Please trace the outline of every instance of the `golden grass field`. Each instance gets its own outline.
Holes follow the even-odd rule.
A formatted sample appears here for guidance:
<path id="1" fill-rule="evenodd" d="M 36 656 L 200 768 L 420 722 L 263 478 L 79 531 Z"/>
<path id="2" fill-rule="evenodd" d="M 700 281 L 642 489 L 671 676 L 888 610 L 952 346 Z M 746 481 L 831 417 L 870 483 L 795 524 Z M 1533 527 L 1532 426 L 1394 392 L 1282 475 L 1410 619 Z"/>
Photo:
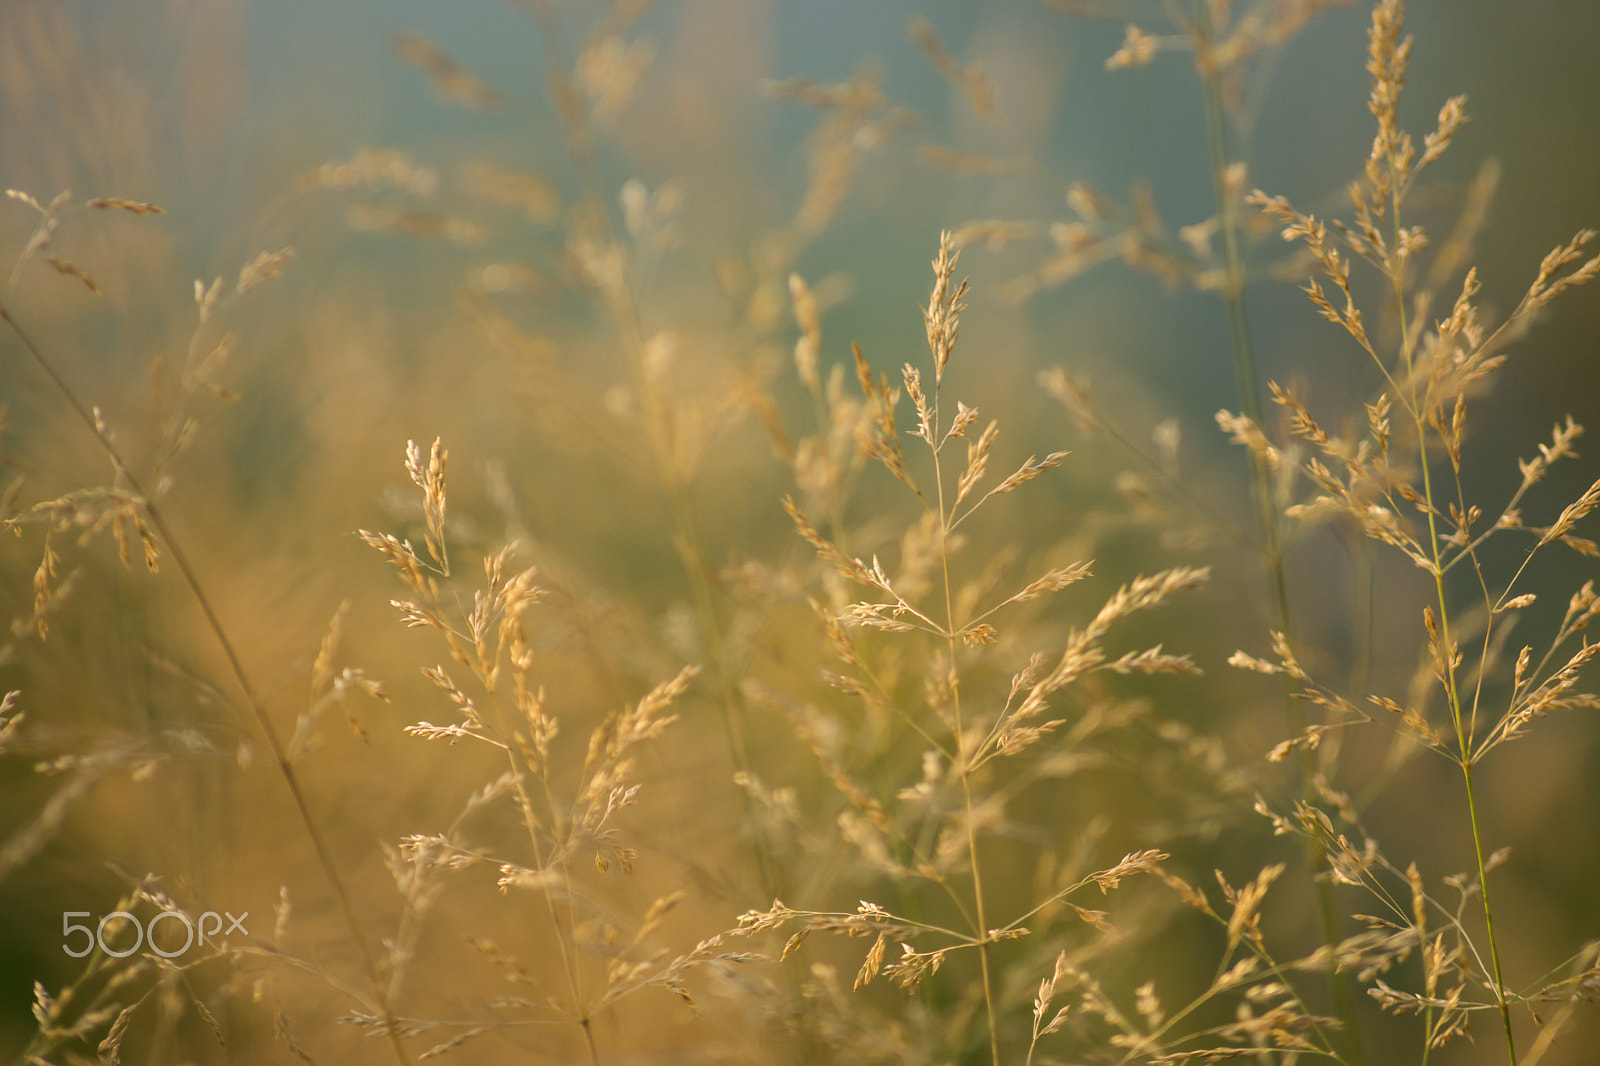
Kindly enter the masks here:
<path id="1" fill-rule="evenodd" d="M 122 8 L 22 0 L 0 13 L 0 476 L 0 589 L 10 623 L 0 644 L 0 1053 L 19 1064 L 263 1062 L 1214 1063 L 1589 1063 L 1600 972 L 1594 725 L 1598 478 L 1581 427 L 1595 403 L 1596 166 L 1580 81 L 1555 81 L 1597 29 L 1583 5 L 1500 8 L 1288 0 L 845 6 L 771 2 L 323 5 L 157 0 Z"/>

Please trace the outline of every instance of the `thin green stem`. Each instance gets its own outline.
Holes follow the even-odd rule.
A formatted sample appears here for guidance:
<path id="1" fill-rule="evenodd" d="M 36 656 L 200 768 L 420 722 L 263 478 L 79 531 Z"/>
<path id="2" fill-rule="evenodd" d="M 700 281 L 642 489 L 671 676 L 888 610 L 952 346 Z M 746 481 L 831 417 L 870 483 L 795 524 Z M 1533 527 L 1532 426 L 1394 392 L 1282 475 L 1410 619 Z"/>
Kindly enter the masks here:
<path id="1" fill-rule="evenodd" d="M 1443 563 L 1426 436 L 1427 426 L 1420 402 L 1414 396 L 1409 399 L 1418 441 L 1418 460 L 1423 479 L 1430 550 L 1438 609 L 1446 691 L 1460 752 L 1460 763 L 1467 795 L 1468 810 L 1490 950 L 1496 1003 L 1502 1020 L 1510 1065 L 1516 1066 L 1518 1058 L 1503 977 L 1488 883 L 1472 774 L 1477 755 L 1471 730 L 1465 724 L 1453 660 L 1454 655 L 1443 577 Z M 1392 283 L 1401 339 L 1401 353 L 1406 380 L 1414 381 L 1412 345 L 1405 290 L 1404 263 L 1401 259 L 1400 195 L 1398 178 L 1392 160 L 1390 166 L 1390 243 L 1388 272 Z"/>
<path id="2" fill-rule="evenodd" d="M 1224 294 L 1233 342 L 1236 384 L 1244 414 L 1258 426 L 1263 425 L 1263 411 L 1246 306 L 1244 263 L 1237 230 L 1236 205 L 1227 185 L 1226 172 L 1229 162 L 1222 91 L 1215 71 L 1203 74 L 1207 133 L 1224 248 L 1225 266 Z M 1289 637 L 1290 616 L 1280 534 L 1272 501 L 1270 472 L 1264 457 L 1252 449 L 1250 453 L 1252 493 L 1261 529 L 1266 567 L 1280 626 Z M 1293 713 L 1301 719 L 1296 726 L 1303 729 L 1303 717 L 1296 708 Z"/>
<path id="3" fill-rule="evenodd" d="M 940 556 L 946 623 L 945 627 L 953 720 L 963 801 L 968 854 L 972 870 L 975 921 L 992 1065 L 1001 1066 L 996 1006 L 994 996 L 985 901 L 979 857 L 971 787 L 972 759 L 965 733 L 957 668 L 957 629 L 949 561 L 950 513 L 947 509 L 940 457 L 941 447 L 928 440 L 933 461 L 940 529 Z M 939 437 L 939 411 L 940 385 L 936 376 L 933 413 L 934 439 Z"/>
<path id="4" fill-rule="evenodd" d="M 981 869 L 978 856 L 969 776 L 964 767 L 961 778 L 966 816 L 967 843 L 972 868 L 973 884 L 980 963 L 992 1061 L 995 1066 L 1001 1063 L 996 1008 L 994 1000 L 990 953 L 991 943 L 988 937 Z M 957 722 L 961 718 L 957 712 Z"/>
<path id="5" fill-rule="evenodd" d="M 1446 691 L 1461 756 L 1459 762 L 1466 790 L 1469 819 L 1489 944 L 1496 1002 L 1502 1020 L 1510 1065 L 1516 1066 L 1518 1059 L 1505 989 L 1489 890 L 1478 810 L 1471 771 L 1477 759 L 1472 732 L 1465 723 L 1453 662 L 1453 646 L 1450 636 L 1449 617 L 1442 574 L 1437 565 L 1440 557 L 1424 423 L 1418 419 L 1419 458 L 1424 480 L 1424 494 L 1427 501 L 1430 548 L 1435 564 L 1435 595 L 1440 614 L 1440 639 L 1446 663 Z"/>
<path id="6" fill-rule="evenodd" d="M 1210 5 L 1202 0 L 1196 6 L 1200 45 L 1197 64 L 1203 85 L 1207 138 L 1225 261 L 1224 293 L 1233 341 L 1236 384 L 1244 414 L 1258 426 L 1264 425 L 1259 382 L 1250 332 L 1245 293 L 1245 266 L 1238 233 L 1237 204 L 1226 175 L 1231 164 L 1220 70 L 1216 67 L 1212 45 L 1214 32 Z M 1261 530 L 1265 568 L 1271 589 L 1277 625 L 1285 640 L 1293 642 L 1293 624 L 1289 604 L 1282 543 L 1272 496 L 1272 478 L 1265 457 L 1252 449 L 1250 455 L 1251 490 Z M 1358 1066 L 1364 1062 L 1354 997 L 1348 980 L 1332 972 L 1327 979 L 1338 1013 L 1345 1022 L 1350 1059 Z M 1323 942 L 1331 946 L 1340 940 L 1338 915 L 1331 885 L 1324 879 L 1315 880 L 1318 918 Z M 1308 746 L 1300 748 L 1300 795 L 1310 803 L 1316 767 L 1314 754 Z M 1302 735 L 1307 724 L 1292 686 L 1285 693 L 1286 712 L 1294 735 Z M 1308 867 L 1314 870 L 1319 857 L 1309 848 L 1306 854 Z"/>
<path id="7" fill-rule="evenodd" d="M 1518 1059 L 1504 982 L 1491 903 L 1472 774 L 1472 762 L 1463 762 L 1462 768 L 1468 803 L 1480 889 L 1482 895 L 1495 983 L 1494 992 L 1506 1038 L 1509 1063 L 1516 1066 Z"/>

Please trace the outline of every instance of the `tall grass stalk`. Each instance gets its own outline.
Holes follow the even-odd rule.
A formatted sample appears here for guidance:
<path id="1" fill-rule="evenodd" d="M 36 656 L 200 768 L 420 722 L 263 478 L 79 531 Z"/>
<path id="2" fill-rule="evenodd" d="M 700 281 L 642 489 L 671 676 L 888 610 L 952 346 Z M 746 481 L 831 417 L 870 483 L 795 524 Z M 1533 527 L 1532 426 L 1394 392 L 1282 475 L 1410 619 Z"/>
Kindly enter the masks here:
<path id="1" fill-rule="evenodd" d="M 134 494 L 136 506 L 144 512 L 172 560 L 224 656 L 253 721 L 267 745 L 275 767 L 290 794 L 300 822 L 312 844 L 320 868 L 333 893 L 348 935 L 358 954 L 386 1038 L 397 1063 L 409 1063 L 381 975 L 327 841 L 312 812 L 301 783 L 284 744 L 247 673 L 235 647 L 179 541 L 154 499 L 146 492 L 121 455 L 99 414 L 87 407 L 5 305 L 0 302 L 0 317 L 77 418 L 92 434 L 119 478 Z"/>
<path id="2" fill-rule="evenodd" d="M 1222 69 L 1215 56 L 1215 30 L 1211 0 L 1196 0 L 1193 10 L 1197 28 L 1196 63 L 1203 90 L 1208 152 L 1224 258 L 1223 298 L 1227 306 L 1234 355 L 1236 389 L 1246 418 L 1264 426 L 1260 381 L 1255 361 L 1246 302 L 1247 269 L 1240 243 L 1238 210 L 1240 203 L 1239 181 L 1232 177 L 1236 163 L 1229 142 Z M 1252 449 L 1246 453 L 1262 546 L 1262 557 L 1278 631 L 1292 644 L 1295 632 L 1290 606 L 1282 537 L 1271 475 L 1265 455 Z M 1307 841 L 1303 852 L 1316 894 L 1318 921 L 1323 943 L 1332 946 L 1342 938 L 1332 883 L 1320 875 L 1321 854 L 1313 841 Z M 1345 1028 L 1347 1049 L 1355 1066 L 1366 1062 L 1354 997 L 1348 976 L 1333 971 L 1328 977 L 1329 991 Z M 1284 676 L 1284 703 L 1291 735 L 1300 735 L 1307 725 L 1294 679 Z M 1305 802 L 1314 801 L 1313 779 L 1317 772 L 1315 752 L 1302 748 L 1297 759 L 1300 798 Z"/>
<path id="3" fill-rule="evenodd" d="M 1518 1058 L 1502 970 L 1472 770 L 1477 759 L 1471 727 L 1465 719 L 1453 656 L 1447 669 L 1445 690 L 1460 755 L 1459 764 L 1462 775 L 1495 985 L 1493 990 L 1502 1024 L 1510 1065 L 1516 1066 Z M 1438 513 L 1427 440 L 1428 428 L 1421 405 L 1413 392 L 1408 406 L 1415 432 L 1427 514 L 1429 551 L 1434 567 L 1434 599 L 1438 609 L 1442 647 L 1453 649 L 1449 608 L 1444 583 L 1444 567 L 1437 518 Z M 1401 354 L 1406 382 L 1416 382 L 1404 266 L 1392 271 L 1391 278 L 1402 349 Z M 1387 161 L 1390 172 L 1390 239 L 1393 250 L 1401 248 L 1401 194 L 1407 176 L 1398 172 L 1392 153 Z"/>
<path id="4" fill-rule="evenodd" d="M 940 573 L 945 619 L 945 653 L 947 657 L 958 770 L 961 782 L 968 860 L 971 866 L 973 909 L 990 1052 L 993 1066 L 1000 1066 L 1001 1058 L 987 913 L 972 788 L 973 759 L 963 711 L 957 645 L 963 627 L 958 625 L 954 604 L 955 593 L 951 577 L 951 537 L 954 515 L 947 499 L 941 453 L 952 438 L 946 431 L 941 408 L 944 369 L 959 330 L 959 318 L 967 288 L 965 281 L 952 291 L 951 284 L 958 254 L 951 251 L 947 234 L 942 242 L 938 259 L 934 262 L 935 286 L 924 314 L 935 371 L 932 401 L 931 431 L 924 430 L 924 441 L 931 454 L 936 492 L 936 515 L 939 531 Z"/>

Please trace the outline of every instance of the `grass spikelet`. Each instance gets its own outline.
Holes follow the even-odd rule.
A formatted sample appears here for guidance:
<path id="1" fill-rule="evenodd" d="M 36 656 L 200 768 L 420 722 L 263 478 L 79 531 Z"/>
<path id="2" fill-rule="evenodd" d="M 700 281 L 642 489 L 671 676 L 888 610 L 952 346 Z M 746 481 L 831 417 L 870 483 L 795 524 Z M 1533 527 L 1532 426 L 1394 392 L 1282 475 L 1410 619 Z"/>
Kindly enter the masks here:
<path id="1" fill-rule="evenodd" d="M 292 248 L 285 248 L 276 252 L 261 252 L 241 269 L 235 287 L 235 294 L 240 295 L 245 294 L 264 282 L 279 276 L 296 254 Z M 212 301 L 202 300 L 203 305 Z"/>
<path id="2" fill-rule="evenodd" d="M 390 43 L 396 55 L 428 77 L 436 95 L 443 100 L 473 109 L 490 110 L 500 107 L 505 101 L 501 96 L 425 38 L 415 33 L 402 33 L 393 37 Z"/>
<path id="3" fill-rule="evenodd" d="M 118 210 L 141 216 L 166 214 L 162 207 L 152 202 L 130 200 L 116 197 L 94 198 L 85 202 L 85 206 L 90 208 Z"/>

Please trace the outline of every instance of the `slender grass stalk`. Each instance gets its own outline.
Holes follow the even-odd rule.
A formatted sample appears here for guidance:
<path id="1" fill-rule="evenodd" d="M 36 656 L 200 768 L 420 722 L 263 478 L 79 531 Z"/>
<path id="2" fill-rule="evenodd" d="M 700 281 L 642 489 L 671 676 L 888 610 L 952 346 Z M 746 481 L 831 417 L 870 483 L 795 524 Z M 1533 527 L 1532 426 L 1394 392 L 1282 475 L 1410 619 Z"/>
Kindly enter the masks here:
<path id="1" fill-rule="evenodd" d="M 727 746 L 737 772 L 750 775 L 748 709 L 728 663 L 728 643 L 716 601 L 715 589 L 689 490 L 675 464 L 669 412 L 646 367 L 644 329 L 632 278 L 625 276 L 618 285 L 604 287 L 604 295 L 622 341 L 633 383 L 644 409 L 644 421 L 658 471 L 665 487 L 679 556 L 687 573 L 708 659 Z M 566 106 L 558 106 L 558 117 L 578 176 L 586 213 L 598 222 L 608 243 L 619 243 L 603 177 L 582 119 Z M 539 26 L 543 56 L 551 75 L 558 104 L 573 98 L 569 64 L 561 50 L 561 28 L 552 5 L 538 2 L 532 9 Z M 775 897 L 778 890 L 776 865 L 764 842 L 757 835 L 752 845 L 764 894 Z M 747 820 L 754 814 L 749 795 L 741 790 L 741 804 Z"/>
<path id="2" fill-rule="evenodd" d="M 967 851 L 972 871 L 975 932 L 978 942 L 982 983 L 992 1065 L 1001 1066 L 999 1038 L 984 891 L 975 824 L 971 784 L 972 765 L 963 718 L 957 660 L 957 626 L 953 604 L 954 600 L 949 563 L 950 513 L 947 509 L 940 454 L 943 441 L 939 407 L 942 375 L 937 375 L 934 388 L 933 409 L 933 431 L 928 442 L 933 459 L 940 533 L 940 552 L 944 604 L 946 617 L 946 645 L 951 683 L 952 710 L 964 809 Z"/>
<path id="3" fill-rule="evenodd" d="M 1446 672 L 1446 691 L 1460 753 L 1458 763 L 1463 775 L 1479 885 L 1481 893 L 1495 987 L 1493 991 L 1505 1036 L 1509 1062 L 1516 1066 L 1518 1059 L 1503 976 L 1488 882 L 1477 801 L 1471 772 L 1477 760 L 1472 732 L 1464 719 L 1455 671 L 1452 663 Z M 1424 436 L 1425 427 L 1419 417 L 1417 424 L 1425 496 L 1429 504 L 1430 547 L 1435 563 L 1435 594 L 1440 613 L 1440 638 L 1447 655 L 1452 646 L 1442 573 L 1437 566 L 1440 560 L 1435 518 L 1432 508 L 1433 495 Z"/>
<path id="4" fill-rule="evenodd" d="M 384 1030 L 396 1060 L 403 1064 L 411 1061 L 402 1044 L 375 958 L 357 920 L 350 897 L 325 838 L 312 813 L 300 781 L 284 745 L 242 663 L 238 653 L 179 542 L 154 500 L 146 493 L 95 416 L 2 303 L 0 317 L 79 419 L 90 429 L 118 475 L 130 487 L 160 537 L 222 651 L 254 721 L 267 744 L 274 763 L 291 796 L 301 822 L 315 850 L 319 864 L 334 896 L 371 988 Z"/>
<path id="5" fill-rule="evenodd" d="M 1516 1066 L 1518 1059 L 1508 1000 L 1506 996 L 1489 888 L 1476 799 L 1473 783 L 1471 760 L 1464 760 L 1461 767 L 1466 791 L 1480 888 L 1483 896 L 1483 905 L 1495 981 L 1494 993 L 1505 1034 L 1509 1063 Z"/>
<path id="6" fill-rule="evenodd" d="M 1229 189 L 1226 173 L 1232 161 L 1228 143 L 1221 77 L 1213 61 L 1202 55 L 1199 62 L 1204 99 L 1208 149 L 1225 257 L 1224 299 L 1227 306 L 1233 343 L 1236 386 L 1245 415 L 1258 425 L 1263 425 L 1263 410 L 1245 299 L 1245 267 L 1239 241 L 1236 198 Z M 1263 539 L 1264 561 L 1280 626 L 1289 637 L 1290 616 L 1281 537 L 1272 500 L 1270 477 L 1265 458 L 1251 449 L 1251 485 Z M 1200 32 L 1204 48 L 1210 48 L 1212 37 L 1210 7 L 1204 0 L 1197 5 Z M 1302 728 L 1304 716 L 1291 702 L 1292 716 L 1299 717 Z"/>
<path id="7" fill-rule="evenodd" d="M 1225 269 L 1224 293 L 1233 343 L 1236 385 L 1244 414 L 1258 426 L 1264 426 L 1258 373 L 1255 362 L 1245 297 L 1245 266 L 1238 233 L 1237 198 L 1226 177 L 1231 163 L 1220 71 L 1208 53 L 1215 35 L 1210 6 L 1207 0 L 1195 4 L 1201 51 L 1197 63 L 1203 87 L 1208 150 L 1223 242 Z M 1282 540 L 1272 495 L 1271 477 L 1264 454 L 1248 448 L 1252 494 L 1261 530 L 1264 568 L 1270 585 L 1277 628 L 1292 645 L 1294 630 L 1288 595 Z M 1359 1066 L 1365 1061 L 1353 992 L 1348 978 L 1331 971 L 1327 983 L 1345 1027 L 1351 1061 Z M 1324 943 L 1331 946 L 1340 940 L 1339 918 L 1331 884 L 1325 879 L 1314 878 L 1319 927 Z M 1301 735 L 1306 727 L 1305 715 L 1296 696 L 1294 681 L 1285 675 L 1285 704 L 1292 735 Z M 1314 752 L 1307 746 L 1298 753 L 1300 798 L 1310 802 L 1316 769 Z M 1319 857 L 1315 844 L 1309 840 L 1305 851 L 1308 868 L 1315 873 Z"/>
<path id="8" fill-rule="evenodd" d="M 1504 982 L 1488 882 L 1478 808 L 1472 775 L 1477 756 L 1471 729 L 1465 720 L 1453 661 L 1447 661 L 1445 675 L 1447 697 L 1460 754 L 1458 761 L 1463 777 L 1494 978 L 1494 995 L 1501 1018 L 1510 1065 L 1516 1066 L 1518 1058 Z M 1440 640 L 1447 656 L 1451 656 L 1452 644 L 1433 488 L 1426 438 L 1427 426 L 1416 400 L 1412 396 L 1411 405 L 1417 438 L 1429 529 L 1429 548 L 1434 566 L 1434 593 L 1440 616 Z M 1400 267 L 1392 271 L 1407 379 L 1411 380 L 1413 354 L 1411 350 L 1404 280 Z M 1397 190 L 1391 197 L 1391 240 L 1399 247 L 1399 198 Z"/>
<path id="9" fill-rule="evenodd" d="M 578 954 L 575 920 L 570 904 L 567 909 L 565 924 L 560 918 L 552 892 L 542 892 L 572 997 L 574 1009 L 578 1014 L 591 1064 L 597 1066 L 600 1060 L 591 1024 L 591 1017 L 583 987 L 582 969 Z M 532 804 L 524 783 L 524 766 L 519 763 L 511 745 L 506 745 L 506 755 L 524 811 L 532 811 Z M 563 831 L 562 817 L 551 793 L 547 776 L 542 767 L 535 771 L 543 790 L 547 808 L 557 820 L 553 828 L 558 837 Z M 524 821 L 537 867 L 543 869 L 546 863 L 537 827 L 532 818 L 525 815 Z M 567 862 L 563 859 L 561 866 L 563 892 L 569 901 L 574 897 L 571 875 Z M 493 707 L 505 735 L 511 734 L 504 724 L 504 712 L 497 699 L 493 699 Z"/>

